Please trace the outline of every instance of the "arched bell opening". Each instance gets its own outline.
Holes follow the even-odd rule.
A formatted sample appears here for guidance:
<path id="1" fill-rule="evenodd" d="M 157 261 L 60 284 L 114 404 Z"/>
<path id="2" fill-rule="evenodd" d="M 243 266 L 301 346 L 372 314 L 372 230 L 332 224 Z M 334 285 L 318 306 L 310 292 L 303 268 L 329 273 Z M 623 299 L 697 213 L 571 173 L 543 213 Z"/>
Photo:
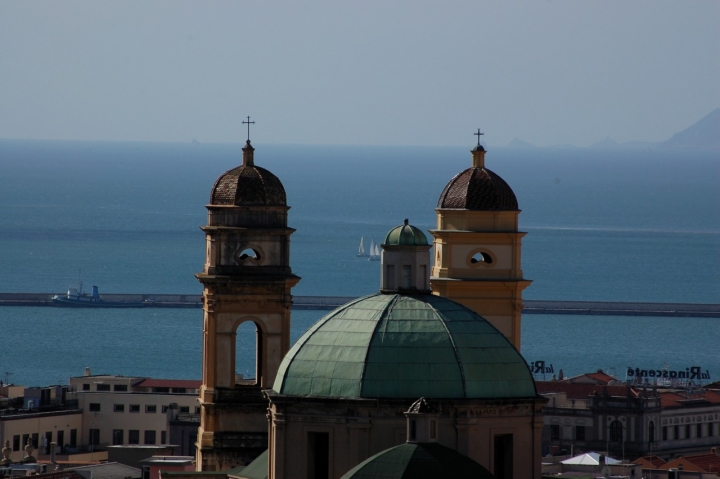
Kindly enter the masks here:
<path id="1" fill-rule="evenodd" d="M 466 260 L 469 266 L 474 267 L 494 267 L 497 261 L 494 255 L 489 251 L 485 249 L 475 249 L 469 253 Z"/>
<path id="2" fill-rule="evenodd" d="M 260 325 L 252 320 L 248 319 L 240 323 L 236 330 L 234 376 L 236 386 L 251 386 L 260 385 L 262 380 L 263 364 L 263 331 Z"/>
<path id="3" fill-rule="evenodd" d="M 239 249 L 236 254 L 235 257 L 237 264 L 247 266 L 258 265 L 262 264 L 265 258 L 265 255 L 261 248 L 253 245 L 249 245 Z"/>

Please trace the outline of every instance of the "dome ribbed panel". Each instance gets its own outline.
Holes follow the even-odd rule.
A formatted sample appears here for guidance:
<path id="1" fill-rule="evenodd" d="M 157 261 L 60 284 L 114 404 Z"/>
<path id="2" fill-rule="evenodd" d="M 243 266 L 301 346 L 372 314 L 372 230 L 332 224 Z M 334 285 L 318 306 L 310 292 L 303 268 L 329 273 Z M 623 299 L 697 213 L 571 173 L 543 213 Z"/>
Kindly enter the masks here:
<path id="1" fill-rule="evenodd" d="M 442 297 L 431 295 L 376 294 L 354 301 L 328 314 L 309 329 L 291 349 L 282 361 L 273 389 L 279 393 L 289 395 L 324 397 L 401 398 L 524 398 L 536 396 L 534 383 L 526 362 L 504 335 L 484 319 L 464 306 Z"/>
<path id="2" fill-rule="evenodd" d="M 518 211 L 518 203 L 515 195 L 511 188 L 500 176 L 485 168 L 470 168 L 455 176 L 446 186 L 440 196 L 438 203 L 438 208 L 458 209 L 465 209 L 479 211 Z"/>
<path id="3" fill-rule="evenodd" d="M 221 175 L 216 182 L 211 193 L 211 205 L 256 206 L 286 206 L 286 196 L 284 188 L 279 179 L 266 169 L 255 166 L 240 166 Z"/>

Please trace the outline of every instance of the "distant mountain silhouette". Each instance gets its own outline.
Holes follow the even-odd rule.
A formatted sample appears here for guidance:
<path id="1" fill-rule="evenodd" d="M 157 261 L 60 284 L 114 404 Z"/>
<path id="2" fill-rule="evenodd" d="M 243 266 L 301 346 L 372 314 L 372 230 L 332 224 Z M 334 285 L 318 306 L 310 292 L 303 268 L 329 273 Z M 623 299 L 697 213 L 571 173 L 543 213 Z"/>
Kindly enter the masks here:
<path id="1" fill-rule="evenodd" d="M 666 148 L 687 148 L 710 149 L 720 149 L 720 108 L 717 108 L 691 126 L 677 133 L 661 145 Z"/>
<path id="2" fill-rule="evenodd" d="M 522 148 L 526 149 L 531 148 L 535 148 L 535 145 L 532 144 L 521 140 L 519 138 L 515 137 L 514 139 L 507 144 L 507 147 L 512 148 Z"/>
<path id="3" fill-rule="evenodd" d="M 609 137 L 606 137 L 606 138 L 602 140 L 591 145 L 590 144 L 590 148 L 604 148 L 602 149 L 619 148 L 623 146 L 617 142 Z"/>

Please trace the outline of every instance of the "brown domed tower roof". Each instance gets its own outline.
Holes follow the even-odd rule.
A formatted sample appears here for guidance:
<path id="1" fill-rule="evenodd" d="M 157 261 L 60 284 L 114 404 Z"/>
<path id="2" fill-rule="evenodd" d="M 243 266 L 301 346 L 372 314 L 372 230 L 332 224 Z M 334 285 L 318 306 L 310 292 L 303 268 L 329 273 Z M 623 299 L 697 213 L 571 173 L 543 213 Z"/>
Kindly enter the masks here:
<path id="1" fill-rule="evenodd" d="M 518 211 L 518 204 L 515 194 L 507 183 L 495 173 L 484 167 L 484 157 L 485 149 L 479 145 L 472 150 L 473 156 L 473 167 L 467 169 L 455 176 L 446 186 L 440 196 L 437 208 L 464 209 L 479 211 Z"/>
<path id="2" fill-rule="evenodd" d="M 211 194 L 210 205 L 247 206 L 286 206 L 286 194 L 282 183 L 274 174 L 263 168 L 254 165 L 253 148 L 248 140 L 243 150 L 243 165 L 223 173 L 214 184 Z"/>

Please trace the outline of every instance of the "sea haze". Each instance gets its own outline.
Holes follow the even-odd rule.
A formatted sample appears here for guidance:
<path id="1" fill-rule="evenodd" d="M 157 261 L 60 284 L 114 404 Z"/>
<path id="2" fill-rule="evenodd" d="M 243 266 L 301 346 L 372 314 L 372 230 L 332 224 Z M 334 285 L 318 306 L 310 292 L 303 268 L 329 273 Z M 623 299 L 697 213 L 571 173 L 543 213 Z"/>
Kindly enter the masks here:
<path id="1" fill-rule="evenodd" d="M 0 292 L 60 292 L 76 282 L 79 269 L 86 285 L 98 284 L 101 293 L 201 293 L 193 274 L 202 270 L 205 238 L 198 227 L 206 223 L 205 205 L 216 177 L 241 163 L 241 145 L 134 143 L 99 143 L 1 140 L 0 147 L 0 266 Z M 527 149 L 489 148 L 485 164 L 511 184 L 519 200 L 521 229 L 529 233 L 523 240 L 523 270 L 533 282 L 524 295 L 531 299 L 720 303 L 720 192 L 720 160 L 716 153 L 660 150 Z M 289 225 L 295 229 L 291 247 L 292 268 L 302 279 L 293 294 L 360 296 L 378 290 L 379 264 L 355 257 L 361 237 L 382 241 L 386 232 L 405 218 L 425 231 L 435 227 L 435 205 L 445 183 L 471 164 L 469 146 L 454 148 L 256 145 L 255 162 L 276 174 L 285 185 L 290 206 Z M 10 339 L 0 353 L 0 371 L 14 372 L 15 383 L 45 384 L 81 373 L 84 366 L 100 366 L 105 373 L 199 378 L 201 311 L 60 311 L 50 308 L 0 308 L 0 334 Z M 622 368 L 643 358 L 646 367 L 708 365 L 702 347 L 675 347 L 673 357 L 661 361 L 654 352 L 678 336 L 697 338 L 720 337 L 720 321 L 712 320 L 524 316 L 523 351 L 527 358 L 566 363 L 565 372 L 604 367 Z M 295 337 L 323 313 L 293 312 Z M 44 351 L 79 351 L 72 364 L 54 354 L 51 363 Z M 600 349 L 588 325 L 601 326 L 608 336 Z M 631 333 L 636 347 L 612 350 Z M 158 344 L 157 338 L 176 328 L 178 337 Z M 716 359 L 710 370 L 720 374 L 720 360 Z M 574 349 L 587 352 L 573 358 Z"/>

